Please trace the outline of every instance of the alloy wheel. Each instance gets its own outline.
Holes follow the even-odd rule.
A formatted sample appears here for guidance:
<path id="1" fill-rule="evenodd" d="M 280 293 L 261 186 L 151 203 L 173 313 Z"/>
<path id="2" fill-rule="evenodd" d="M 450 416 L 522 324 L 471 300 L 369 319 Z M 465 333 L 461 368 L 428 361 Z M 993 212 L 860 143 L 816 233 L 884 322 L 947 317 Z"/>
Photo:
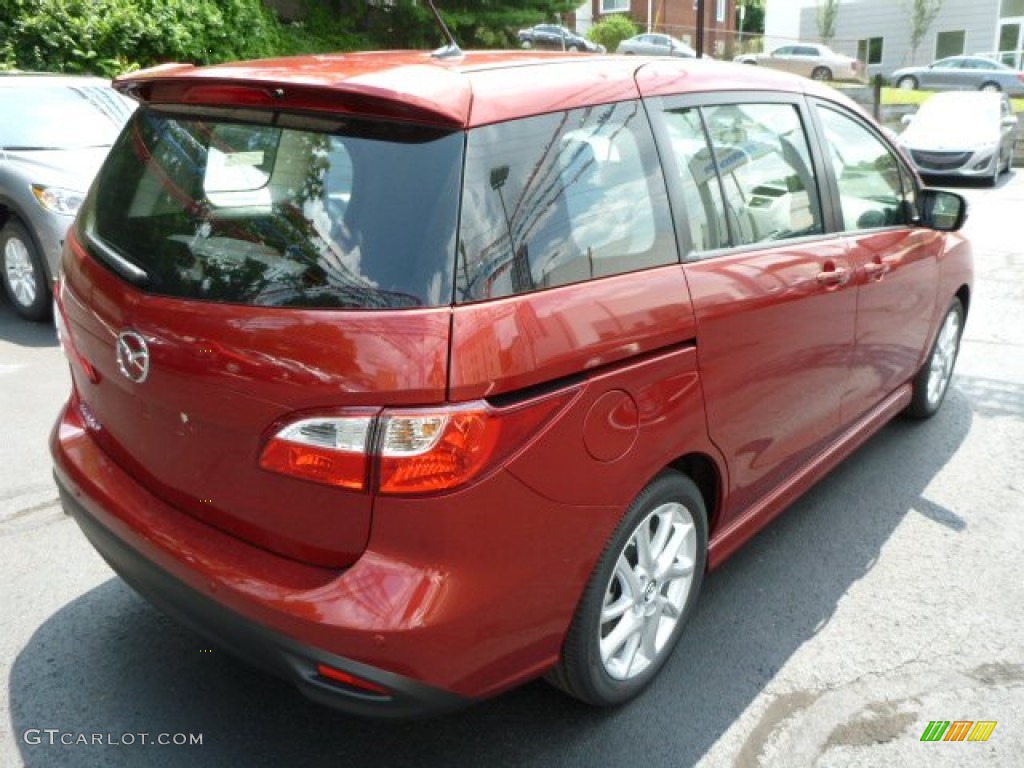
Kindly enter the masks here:
<path id="1" fill-rule="evenodd" d="M 957 354 L 961 327 L 961 316 L 959 312 L 951 311 L 947 315 L 940 330 L 930 362 L 927 386 L 927 398 L 930 406 L 935 407 L 941 400 L 950 382 Z"/>
<path id="2" fill-rule="evenodd" d="M 692 587 L 697 556 L 697 535 L 692 512 L 680 503 L 672 502 L 656 507 L 637 527 L 620 553 L 605 592 L 599 627 L 600 658 L 609 677 L 622 681 L 637 677 L 656 661 L 666 646 L 680 620 Z"/>
<path id="3" fill-rule="evenodd" d="M 8 284 L 15 301 L 23 307 L 31 306 L 35 302 L 38 288 L 34 269 L 29 251 L 25 243 L 17 237 L 10 237 L 4 247 L 4 266 Z"/>

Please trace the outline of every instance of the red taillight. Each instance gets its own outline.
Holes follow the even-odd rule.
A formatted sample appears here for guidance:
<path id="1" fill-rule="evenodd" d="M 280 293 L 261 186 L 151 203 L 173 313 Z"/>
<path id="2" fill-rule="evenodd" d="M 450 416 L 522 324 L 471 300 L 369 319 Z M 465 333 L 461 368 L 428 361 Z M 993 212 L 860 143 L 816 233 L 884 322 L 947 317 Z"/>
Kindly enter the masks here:
<path id="1" fill-rule="evenodd" d="M 317 482 L 355 490 L 363 490 L 367 487 L 369 462 L 367 449 L 373 417 L 367 413 L 302 419 L 288 424 L 275 433 L 265 447 L 260 457 L 260 466 L 269 470 L 299 477 Z"/>
<path id="2" fill-rule="evenodd" d="M 367 414 L 308 417 L 292 422 L 275 432 L 261 453 L 260 464 L 265 469 L 351 490 L 367 490 L 370 475 L 376 477 L 375 491 L 384 494 L 422 494 L 450 490 L 468 482 L 515 451 L 524 441 L 569 400 L 571 393 L 565 392 L 523 405 L 497 409 L 482 401 L 427 409 L 391 409 L 374 416 Z"/>

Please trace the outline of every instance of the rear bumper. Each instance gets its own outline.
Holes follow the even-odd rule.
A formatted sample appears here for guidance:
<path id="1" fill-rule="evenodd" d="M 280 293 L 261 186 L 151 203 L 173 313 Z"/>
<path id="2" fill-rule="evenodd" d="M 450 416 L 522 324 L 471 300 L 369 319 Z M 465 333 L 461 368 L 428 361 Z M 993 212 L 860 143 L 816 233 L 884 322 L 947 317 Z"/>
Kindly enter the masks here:
<path id="1" fill-rule="evenodd" d="M 331 604 L 349 572 L 304 565 L 249 546 L 170 507 L 148 493 L 101 452 L 78 419 L 73 405 L 63 411 L 51 438 L 55 477 L 65 511 L 72 515 L 88 539 L 118 575 L 149 601 L 234 655 L 292 682 L 309 698 L 352 714 L 400 718 L 443 713 L 472 703 L 473 698 L 345 655 L 350 648 L 357 652 L 384 645 L 387 629 L 350 616 L 348 622 L 332 617 Z M 320 664 L 343 674 L 326 677 L 317 672 Z M 354 685 L 341 682 L 347 675 L 355 678 Z M 388 658 L 386 645 L 379 658 Z"/>
<path id="2" fill-rule="evenodd" d="M 72 515 L 90 542 L 118 575 L 144 597 L 165 612 L 221 647 L 250 663 L 294 683 L 304 695 L 320 703 L 359 715 L 400 718 L 443 713 L 472 703 L 470 699 L 382 670 L 323 651 L 271 630 L 234 612 L 186 585 L 139 554 L 96 519 L 65 487 L 58 476 L 57 481 L 64 509 Z M 365 690 L 323 677 L 316 670 L 322 664 L 384 688 L 387 694 Z"/>

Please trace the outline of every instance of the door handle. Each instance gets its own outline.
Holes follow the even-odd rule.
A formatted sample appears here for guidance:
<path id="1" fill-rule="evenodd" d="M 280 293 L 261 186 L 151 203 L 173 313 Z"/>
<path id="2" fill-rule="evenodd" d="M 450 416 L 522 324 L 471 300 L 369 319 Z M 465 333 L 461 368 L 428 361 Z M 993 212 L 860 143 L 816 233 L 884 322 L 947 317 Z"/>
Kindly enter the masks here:
<path id="1" fill-rule="evenodd" d="M 836 286 L 843 285 L 850 280 L 849 270 L 844 268 L 837 268 L 835 269 L 823 271 L 818 273 L 816 278 L 818 283 L 825 286 Z"/>
<path id="2" fill-rule="evenodd" d="M 875 257 L 875 260 L 864 265 L 865 273 L 868 279 L 877 281 L 882 279 L 891 269 L 890 265 L 882 260 L 880 257 Z"/>

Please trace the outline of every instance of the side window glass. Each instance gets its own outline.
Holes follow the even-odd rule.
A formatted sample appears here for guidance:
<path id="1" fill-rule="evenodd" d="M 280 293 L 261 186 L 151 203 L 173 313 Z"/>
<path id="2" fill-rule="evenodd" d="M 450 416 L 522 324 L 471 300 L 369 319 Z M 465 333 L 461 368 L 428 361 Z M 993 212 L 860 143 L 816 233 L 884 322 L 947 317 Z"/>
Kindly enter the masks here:
<path id="1" fill-rule="evenodd" d="M 908 224 L 912 201 L 904 189 L 899 163 L 892 151 L 877 137 L 860 123 L 831 109 L 818 107 L 837 180 L 843 219 L 843 228 L 847 231 L 888 227 Z"/>
<path id="2" fill-rule="evenodd" d="M 698 252 L 727 247 L 730 243 L 728 226 L 725 219 L 725 210 L 715 164 L 702 125 L 698 109 L 683 109 L 666 113 L 666 127 L 680 177 L 676 181 L 681 192 L 693 249 Z"/>
<path id="3" fill-rule="evenodd" d="M 806 236 L 823 232 L 819 191 L 807 140 L 797 108 L 787 104 L 742 104 L 707 107 L 703 111 L 724 193 L 724 207 L 732 244 L 743 245 Z"/>
<path id="4" fill-rule="evenodd" d="M 678 262 L 668 207 L 666 191 L 646 114 L 638 102 L 625 102 L 533 117 L 474 129 L 468 135 L 456 294 L 460 303 L 510 295 Z"/>

